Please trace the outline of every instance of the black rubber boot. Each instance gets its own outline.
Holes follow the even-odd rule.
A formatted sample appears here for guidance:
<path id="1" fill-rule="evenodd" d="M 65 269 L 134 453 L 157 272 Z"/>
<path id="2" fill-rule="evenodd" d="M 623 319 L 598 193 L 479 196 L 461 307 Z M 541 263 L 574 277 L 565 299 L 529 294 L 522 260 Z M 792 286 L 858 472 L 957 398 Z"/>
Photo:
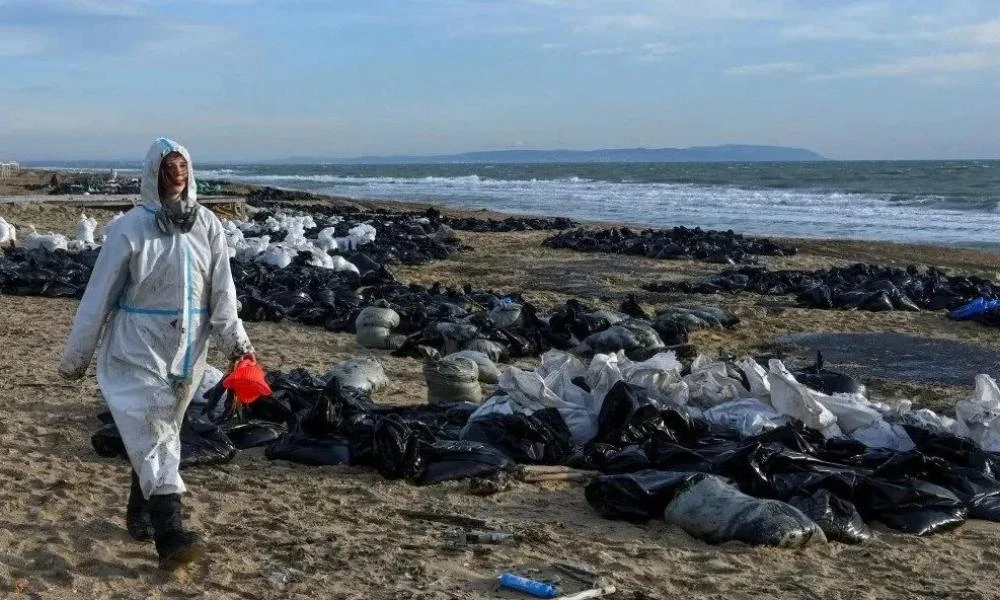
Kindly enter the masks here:
<path id="1" fill-rule="evenodd" d="M 131 474 L 131 486 L 127 505 L 126 520 L 127 529 L 130 536 L 137 541 L 148 541 L 153 539 L 154 532 L 148 509 L 148 504 L 142 493 L 137 474 L 132 469 Z"/>
<path id="2" fill-rule="evenodd" d="M 154 537 L 156 549 L 159 557 L 159 568 L 172 570 L 196 560 L 204 553 L 204 546 L 198 533 L 184 531 L 181 498 L 179 494 L 169 495 L 152 495 L 149 501 L 149 511 L 155 533 Z"/>

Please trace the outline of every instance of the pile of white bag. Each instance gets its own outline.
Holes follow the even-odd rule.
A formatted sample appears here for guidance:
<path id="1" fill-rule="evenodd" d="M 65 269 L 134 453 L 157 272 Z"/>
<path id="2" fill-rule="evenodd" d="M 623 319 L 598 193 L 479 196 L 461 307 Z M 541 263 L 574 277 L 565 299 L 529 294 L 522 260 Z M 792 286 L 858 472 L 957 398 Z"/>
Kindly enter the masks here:
<path id="1" fill-rule="evenodd" d="M 500 376 L 497 391 L 471 416 L 470 421 L 489 414 L 531 413 L 546 408 L 556 408 L 566 421 L 575 443 L 587 443 L 597 434 L 597 420 L 606 394 L 619 380 L 646 388 L 648 394 L 664 408 L 673 408 L 750 437 L 796 420 L 830 438 L 844 436 L 872 446 L 907 451 L 915 447 L 902 425 L 913 424 L 966 437 L 988 450 L 1000 451 L 1000 389 L 989 375 L 978 375 L 972 397 L 956 404 L 956 421 L 926 409 L 914 410 L 908 400 L 891 405 L 871 402 L 863 393 L 827 395 L 799 383 L 779 359 L 769 360 L 767 370 L 749 357 L 734 363 L 698 356 L 687 373 L 672 351 L 662 352 L 643 362 L 630 361 L 623 352 L 596 355 L 587 366 L 573 354 L 552 350 L 544 354 L 540 365 L 533 371 L 510 367 Z M 573 382 L 583 382 L 588 390 Z"/>

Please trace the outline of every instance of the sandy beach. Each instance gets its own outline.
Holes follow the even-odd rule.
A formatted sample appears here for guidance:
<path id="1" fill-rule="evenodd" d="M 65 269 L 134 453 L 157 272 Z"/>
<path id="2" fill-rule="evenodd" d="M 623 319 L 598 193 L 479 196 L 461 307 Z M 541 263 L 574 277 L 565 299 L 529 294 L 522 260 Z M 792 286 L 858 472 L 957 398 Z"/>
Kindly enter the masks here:
<path id="1" fill-rule="evenodd" d="M 264 459 L 262 450 L 241 452 L 230 465 L 185 470 L 187 519 L 208 538 L 209 554 L 193 568 L 171 575 L 156 570 L 154 547 L 130 540 L 123 524 L 129 470 L 123 461 L 98 457 L 89 445 L 103 402 L 92 375 L 77 384 L 59 380 L 55 369 L 76 308 L 76 301 L 0 296 L 0 393 L 5 409 L 0 428 L 3 484 L 0 488 L 0 597 L 49 598 L 406 598 L 455 599 L 524 597 L 496 589 L 496 575 L 507 569 L 547 574 L 552 560 L 593 566 L 622 590 L 615 598 L 761 599 L 766 598 L 882 599 L 919 598 L 987 599 L 1000 597 L 995 571 L 1000 524 L 972 520 L 958 530 L 922 539 L 878 527 L 876 540 L 862 546 L 828 544 L 797 551 L 749 547 L 738 543 L 710 546 L 659 520 L 640 525 L 604 520 L 585 501 L 582 484 L 515 484 L 511 490 L 488 497 L 473 496 L 463 482 L 424 487 L 386 481 L 370 470 L 350 467 L 309 467 Z M 402 281 L 517 290 L 544 309 L 574 297 L 613 308 L 631 291 L 648 309 L 686 299 L 730 308 L 743 322 L 734 330 L 695 331 L 690 339 L 701 353 L 742 355 L 774 351 L 777 338 L 798 332 L 897 332 L 1000 349 L 995 331 L 974 323 L 949 321 L 943 311 L 877 313 L 810 310 L 795 307 L 794 299 L 741 295 L 687 297 L 641 291 L 641 283 L 716 273 L 718 265 L 553 250 L 540 246 L 545 232 L 457 233 L 472 250 L 427 265 L 392 269 Z M 359 347 L 352 336 L 289 323 L 247 323 L 248 331 L 266 367 L 279 370 L 301 367 L 320 373 L 353 356 L 374 356 L 384 363 L 392 385 L 377 399 L 398 404 L 423 404 L 426 392 L 419 361 Z M 862 261 L 887 265 L 932 265 L 996 280 L 999 255 L 968 250 L 835 240 L 793 240 L 801 252 L 792 257 L 763 259 L 769 268 L 816 268 Z M 873 400 L 907 399 L 945 413 L 972 391 L 972 379 L 965 385 L 933 385 L 891 378 L 866 378 Z M 456 547 L 449 538 L 454 527 L 405 515 L 406 510 L 438 511 L 479 518 L 516 535 L 503 545 Z M 72 234 L 80 210 L 75 207 L 35 202 L 0 206 L 0 215 L 17 225 Z M 38 193 L 28 187 L 6 184 L 0 195 Z M 115 211 L 94 208 L 87 213 L 103 224 Z M 808 360 L 806 354 L 787 347 L 790 362 Z M 400 207 L 391 203 L 357 202 L 362 206 Z"/>

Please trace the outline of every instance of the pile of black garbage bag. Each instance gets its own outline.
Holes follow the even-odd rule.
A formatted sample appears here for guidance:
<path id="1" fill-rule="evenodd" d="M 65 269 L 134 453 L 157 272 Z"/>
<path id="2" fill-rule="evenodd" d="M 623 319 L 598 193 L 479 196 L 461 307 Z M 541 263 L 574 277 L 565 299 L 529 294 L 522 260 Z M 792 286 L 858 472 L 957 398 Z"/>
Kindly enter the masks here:
<path id="1" fill-rule="evenodd" d="M 366 214 L 357 218 L 325 219 L 321 211 L 314 211 L 317 227 L 306 231 L 307 237 L 313 237 L 324 227 L 335 227 L 337 237 L 347 236 L 348 229 L 364 221 L 376 227 L 377 234 L 374 242 L 343 252 L 342 256 L 356 266 L 361 274 L 360 278 L 351 273 L 320 273 L 323 269 L 306 265 L 310 255 L 303 254 L 294 261 L 300 267 L 287 272 L 254 262 L 231 261 L 237 285 L 248 295 L 265 296 L 272 288 L 282 290 L 291 279 L 324 280 L 338 293 L 345 284 L 355 287 L 394 280 L 386 265 L 404 264 L 413 265 L 444 259 L 465 248 L 439 224 L 406 217 Z M 16 248 L 7 250 L 0 257 L 0 293 L 13 295 L 81 298 L 99 251 L 95 249 L 74 253 L 58 250 Z M 275 213 L 259 210 L 252 219 L 258 229 L 249 231 L 247 235 L 268 235 L 273 243 L 282 241 L 288 231 L 268 231 L 263 222 Z M 300 211 L 285 214 L 307 214 Z"/>
<path id="2" fill-rule="evenodd" d="M 512 357 L 536 356 L 550 349 L 575 350 L 583 355 L 622 350 L 637 360 L 649 353 L 672 347 L 680 353 L 690 350 L 688 332 L 701 328 L 734 326 L 739 320 L 732 314 L 712 306 L 666 307 L 651 315 L 630 295 L 621 305 L 619 311 L 595 309 L 574 299 L 543 314 L 517 292 L 474 290 L 470 284 L 460 289 L 437 285 L 401 284 L 384 265 L 357 251 L 348 256 L 362 274 L 320 268 L 307 264 L 307 256 L 297 257 L 290 266 L 280 268 L 255 262 L 230 259 L 242 319 L 253 322 L 289 320 L 338 332 L 355 332 L 355 320 L 365 307 L 377 304 L 395 310 L 400 316 L 400 325 L 392 332 L 406 338 L 395 351 L 398 356 L 422 357 L 421 346 L 445 351 L 452 342 L 459 348 L 472 341 L 495 362 Z M 81 298 L 99 251 L 93 250 L 78 253 L 17 248 L 0 255 L 0 293 L 13 295 Z"/>
<path id="3" fill-rule="evenodd" d="M 580 228 L 556 234 L 543 241 L 543 245 L 552 248 L 564 248 L 584 252 L 598 252 L 634 255 L 662 259 L 692 259 L 710 262 L 736 264 L 756 262 L 754 256 L 787 256 L 796 254 L 797 248 L 774 242 L 768 239 L 749 237 L 729 231 L 704 230 L 697 228 L 675 227 L 671 229 L 646 229 L 638 231 L 626 227 L 601 230 L 591 230 Z"/>
<path id="4" fill-rule="evenodd" d="M 1000 287 L 983 278 L 974 276 L 950 276 L 936 266 L 922 269 L 912 265 L 905 268 L 880 266 L 858 263 L 850 266 L 810 271 L 786 270 L 772 271 L 756 267 L 746 267 L 727 269 L 703 281 L 664 281 L 645 284 L 643 289 L 658 292 L 704 293 L 708 294 L 750 292 L 765 295 L 796 295 L 797 301 L 804 307 L 824 309 L 853 309 L 873 311 L 905 310 L 910 311 L 925 310 L 955 309 L 978 297 L 1000 298 Z"/>
<path id="5" fill-rule="evenodd" d="M 682 355 L 690 354 L 689 333 L 697 329 L 735 327 L 740 321 L 738 317 L 718 307 L 703 305 L 662 307 L 651 315 L 630 294 L 617 311 L 594 308 L 574 299 L 543 313 L 516 292 L 501 295 L 493 292 L 475 292 L 468 286 L 461 292 L 433 287 L 383 285 L 365 290 L 366 299 L 381 302 L 397 311 L 402 318 L 397 332 L 408 336 L 394 355 L 419 357 L 424 346 L 444 352 L 473 348 L 485 353 L 495 362 L 514 357 L 537 356 L 551 349 L 572 351 L 582 356 L 623 351 L 634 360 L 642 360 L 656 353 L 671 349 Z"/>
<path id="6" fill-rule="evenodd" d="M 29 250 L 22 248 L 12 248 L 0 255 L 0 293 L 9 295 L 72 298 L 81 298 L 85 289 L 98 255 L 99 250 L 89 250 L 76 254 L 71 254 L 63 251 Z"/>
<path id="7" fill-rule="evenodd" d="M 564 217 L 548 218 L 511 216 L 503 219 L 444 216 L 438 216 L 439 220 L 453 229 L 483 233 L 530 231 L 563 230 L 578 227 L 580 223 Z M 433 214 L 434 210 L 430 209 L 428 213 Z"/>
<path id="8" fill-rule="evenodd" d="M 778 500 L 796 506 L 820 525 L 828 539 L 855 543 L 869 536 L 863 522 L 878 521 L 900 532 L 922 535 L 940 532 L 961 525 L 968 518 L 1000 521 L 1000 455 L 980 449 L 975 443 L 950 434 L 909 425 L 904 426 L 917 449 L 905 452 L 867 447 L 859 442 L 841 438 L 825 439 L 820 433 L 793 423 L 756 436 L 742 438 L 733 431 L 723 431 L 673 410 L 659 410 L 642 389 L 621 382 L 608 393 L 600 414 L 600 434 L 581 460 L 575 457 L 569 463 L 605 472 L 586 487 L 588 502 L 606 518 L 642 521 L 663 516 L 668 504 L 700 474 L 720 476 L 751 497 Z"/>
<path id="9" fill-rule="evenodd" d="M 433 225 L 443 224 L 453 229 L 484 233 L 524 231 L 562 230 L 579 226 L 577 222 L 565 217 L 550 218 L 523 216 L 510 216 L 502 219 L 452 216 L 442 214 L 438 209 L 431 207 L 422 212 L 393 210 L 388 208 L 362 207 L 356 204 L 323 202 L 323 197 L 308 193 L 264 187 L 251 192 L 247 197 L 247 204 L 264 209 L 279 207 L 295 209 L 296 203 L 307 201 L 312 204 L 309 208 L 310 214 L 319 214 L 327 216 L 354 217 L 363 218 L 367 221 L 373 218 L 398 220 L 419 217 L 426 218 Z"/>
<path id="10" fill-rule="evenodd" d="M 718 488 L 757 499 L 773 500 L 769 508 L 791 506 L 817 524 L 829 540 L 856 544 L 872 536 L 867 523 L 876 521 L 903 533 L 927 535 L 958 527 L 968 518 L 1000 521 L 1000 454 L 986 451 L 968 439 L 911 425 L 904 426 L 917 448 L 908 452 L 869 447 L 845 438 L 827 439 L 795 422 L 756 436 L 743 437 L 735 430 L 722 429 L 673 409 L 664 409 L 649 397 L 645 389 L 620 381 L 607 393 L 599 413 L 597 435 L 585 445 L 573 444 L 569 429 L 557 409 L 545 409 L 529 414 L 486 414 L 470 420 L 476 405 L 390 406 L 373 402 L 367 393 L 342 385 L 336 376 L 317 377 L 302 369 L 286 373 L 268 373 L 273 394 L 237 411 L 215 412 L 214 406 L 224 394 L 220 385 L 205 394 L 213 400 L 200 416 L 190 411 L 182 433 L 183 467 L 230 461 L 237 448 L 264 446 L 266 458 L 312 465 L 352 464 L 371 467 L 388 479 L 406 479 L 418 485 L 497 474 L 519 464 L 563 465 L 600 472 L 585 488 L 587 500 L 603 517 L 638 522 L 660 517 L 675 498 L 708 477 L 718 478 Z M 125 456 L 113 424 L 103 426 L 91 439 L 96 450 L 103 456 Z M 766 543 L 767 535 L 744 531 L 735 537 L 751 543 Z"/>
<path id="11" fill-rule="evenodd" d="M 390 406 L 373 402 L 366 392 L 341 385 L 336 377 L 320 378 L 300 369 L 287 374 L 268 373 L 273 395 L 239 408 L 219 385 L 206 393 L 210 403 L 200 409 L 192 404 L 181 429 L 181 469 L 231 462 L 238 450 L 263 447 L 267 458 L 309 465 L 356 465 L 372 467 L 388 479 L 406 478 L 416 485 L 490 475 L 513 467 L 513 461 L 498 449 L 483 443 L 460 439 L 461 430 L 476 407 L 472 405 L 442 406 Z M 95 451 L 101 456 L 127 458 L 125 447 L 109 412 L 99 416 L 104 424 L 90 438 Z M 223 411 L 215 411 L 219 401 L 226 405 Z"/>

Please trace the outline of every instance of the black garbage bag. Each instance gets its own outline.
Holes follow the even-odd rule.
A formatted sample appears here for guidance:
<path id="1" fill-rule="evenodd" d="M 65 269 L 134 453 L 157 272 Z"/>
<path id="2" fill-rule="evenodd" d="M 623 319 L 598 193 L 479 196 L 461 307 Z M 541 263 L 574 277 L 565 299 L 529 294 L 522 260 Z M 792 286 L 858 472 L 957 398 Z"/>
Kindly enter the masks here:
<path id="1" fill-rule="evenodd" d="M 660 470 L 677 471 L 698 471 L 711 472 L 718 457 L 723 454 L 733 450 L 737 447 L 735 442 L 722 442 L 716 445 L 702 447 L 695 449 L 671 442 L 659 441 L 652 441 L 644 446 L 645 454 L 648 458 L 652 467 Z"/>
<path id="2" fill-rule="evenodd" d="M 776 479 L 791 474 L 802 473 L 814 475 L 839 473 L 851 469 L 845 465 L 824 461 L 812 455 L 793 451 L 776 443 L 763 444 L 752 442 L 726 453 L 720 454 L 713 467 L 713 472 L 730 477 L 737 483 L 741 491 L 756 497 L 784 499 L 781 494 L 784 490 L 786 484 L 778 484 Z"/>
<path id="3" fill-rule="evenodd" d="M 817 453 L 817 457 L 833 462 L 840 462 L 846 464 L 862 464 L 858 461 L 870 450 L 863 442 L 843 437 L 837 437 L 825 441 Z"/>
<path id="4" fill-rule="evenodd" d="M 651 468 L 650 461 L 642 447 L 634 445 L 619 449 L 611 445 L 605 444 L 588 444 L 582 447 L 577 447 L 566 461 L 567 466 L 585 470 L 594 470 L 609 474 L 620 473 L 631 473 Z"/>
<path id="5" fill-rule="evenodd" d="M 232 442 L 218 426 L 205 422 L 186 419 L 183 423 L 180 431 L 181 445 L 181 455 L 180 468 L 228 463 L 235 456 L 236 448 Z M 128 458 L 124 444 L 115 424 L 111 423 L 103 426 L 92 435 L 91 442 L 98 455 L 105 457 L 113 457 Z"/>
<path id="6" fill-rule="evenodd" d="M 952 492 L 965 503 L 969 511 L 969 518 L 1000 522 L 1000 482 L 976 469 L 951 465 L 949 470 L 931 477 L 932 482 L 945 488 Z"/>
<path id="7" fill-rule="evenodd" d="M 238 422 L 223 425 L 223 430 L 237 449 L 246 449 L 266 446 L 273 442 L 287 432 L 287 427 L 282 424 L 263 421 L 252 420 L 244 422 Z"/>
<path id="8" fill-rule="evenodd" d="M 571 434 L 563 419 L 556 409 L 549 408 L 538 411 L 532 414 L 517 413 L 509 415 L 495 414 L 487 415 L 468 422 L 461 434 L 461 439 L 488 444 L 498 449 L 517 463 L 528 464 L 562 464 L 571 451 Z"/>
<path id="9" fill-rule="evenodd" d="M 820 284 L 808 289 L 803 292 L 796 298 L 797 302 L 811 308 L 827 309 L 832 308 L 834 304 L 830 287 L 824 284 Z"/>
<path id="10" fill-rule="evenodd" d="M 113 421 L 104 425 L 95 432 L 91 437 L 92 446 L 99 456 L 110 458 L 118 457 L 123 458 L 127 458 L 127 453 L 122 440 L 116 426 Z"/>
<path id="11" fill-rule="evenodd" d="M 788 500 L 789 504 L 797 508 L 821 528 L 829 541 L 837 541 L 849 544 L 858 544 L 867 541 L 873 537 L 871 529 L 864 521 L 853 504 L 841 499 L 824 489 L 819 489 L 810 496 L 797 496 Z"/>
<path id="12" fill-rule="evenodd" d="M 244 408 L 244 415 L 247 419 L 284 423 L 290 427 L 294 426 L 299 416 L 309 411 L 317 402 L 325 386 L 325 382 L 303 369 L 296 369 L 287 374 L 278 372 L 268 372 L 266 379 L 272 390 L 272 394 L 257 400 Z"/>
<path id="13" fill-rule="evenodd" d="M 792 451 L 816 455 L 826 442 L 821 432 L 806 427 L 800 422 L 795 422 L 786 424 L 745 439 L 745 443 L 754 443 L 767 444 L 778 443 Z"/>
<path id="14" fill-rule="evenodd" d="M 423 458 L 420 452 L 421 437 L 397 415 L 389 415 L 378 419 L 374 426 L 372 437 L 372 463 L 382 476 L 388 479 L 408 478 L 417 476 L 423 468 Z"/>
<path id="15" fill-rule="evenodd" d="M 226 463 L 232 460 L 236 453 L 236 448 L 233 443 L 219 427 L 211 423 L 187 419 L 183 422 L 180 433 L 181 443 L 181 459 L 180 468 L 220 464 Z"/>
<path id="16" fill-rule="evenodd" d="M 604 518 L 639 523 L 662 516 L 664 509 L 677 493 L 685 487 L 706 477 L 706 473 L 646 470 L 628 474 L 602 475 L 593 480 L 585 487 L 585 496 L 589 504 Z"/>
<path id="17" fill-rule="evenodd" d="M 266 458 L 273 460 L 279 459 L 307 465 L 331 465 L 348 464 L 350 460 L 350 442 L 346 437 L 333 434 L 317 437 L 304 434 L 300 428 L 289 432 L 266 447 L 265 454 Z"/>
<path id="18" fill-rule="evenodd" d="M 771 496 L 777 499 L 785 500 L 798 496 L 807 496 L 823 490 L 844 501 L 854 503 L 859 489 L 863 486 L 868 476 L 864 470 L 855 471 L 845 470 L 838 472 L 823 472 L 817 473 L 806 471 L 781 473 L 771 475 L 770 479 L 771 487 Z"/>
<path id="19" fill-rule="evenodd" d="M 365 414 L 372 418 L 371 427 L 373 432 L 376 421 L 383 417 L 397 416 L 412 427 L 415 423 L 419 423 L 420 428 L 428 430 L 431 439 L 459 439 L 462 428 L 467 424 L 470 415 L 480 406 L 472 403 L 461 403 L 450 405 L 426 405 L 398 406 L 378 405 Z"/>
<path id="20" fill-rule="evenodd" d="M 888 292 L 881 290 L 871 294 L 859 305 L 858 309 L 874 312 L 892 311 L 894 307 Z"/>
<path id="21" fill-rule="evenodd" d="M 618 381 L 605 395 L 598 418 L 598 432 L 592 442 L 623 446 L 643 443 L 650 439 L 656 431 L 667 432 L 668 428 L 659 407 L 649 396 L 645 388 Z"/>
<path id="22" fill-rule="evenodd" d="M 270 459 L 281 459 L 304 464 L 317 465 L 332 465 L 349 463 L 351 459 L 351 441 L 349 435 L 351 418 L 363 414 L 368 406 L 341 387 L 338 378 L 332 377 L 322 390 L 313 408 L 308 412 L 297 417 L 295 424 L 287 433 L 266 448 L 265 456 Z"/>
<path id="23" fill-rule="evenodd" d="M 489 476 L 501 471 L 512 468 L 514 464 L 510 459 L 497 449 L 481 443 L 469 441 L 438 441 L 432 444 L 422 444 L 421 449 L 422 470 L 410 480 L 415 484 L 422 486 L 453 480 Z"/>
<path id="24" fill-rule="evenodd" d="M 995 521 L 1000 517 L 1000 482 L 990 476 L 983 473 L 979 468 L 963 466 L 951 463 L 939 457 L 929 456 L 915 450 L 907 452 L 890 452 L 887 457 L 879 457 L 879 453 L 873 451 L 874 458 L 868 459 L 873 462 L 881 458 L 873 473 L 873 477 L 881 477 L 892 480 L 922 480 L 948 490 L 961 500 L 969 511 L 969 518 L 978 518 Z"/>
<path id="25" fill-rule="evenodd" d="M 960 499 L 952 492 L 940 486 L 916 479 L 900 480 L 892 480 L 870 477 L 859 493 L 858 509 L 867 520 L 877 519 L 893 529 L 916 535 L 929 535 L 953 529 L 963 524 L 967 518 L 968 510 Z"/>
<path id="26" fill-rule="evenodd" d="M 988 476 L 995 478 L 1000 476 L 1000 454 L 986 451 L 973 441 L 947 432 L 930 430 L 922 427 L 911 425 L 902 425 L 919 452 L 928 456 L 937 457 L 955 465 L 975 469 Z"/>

